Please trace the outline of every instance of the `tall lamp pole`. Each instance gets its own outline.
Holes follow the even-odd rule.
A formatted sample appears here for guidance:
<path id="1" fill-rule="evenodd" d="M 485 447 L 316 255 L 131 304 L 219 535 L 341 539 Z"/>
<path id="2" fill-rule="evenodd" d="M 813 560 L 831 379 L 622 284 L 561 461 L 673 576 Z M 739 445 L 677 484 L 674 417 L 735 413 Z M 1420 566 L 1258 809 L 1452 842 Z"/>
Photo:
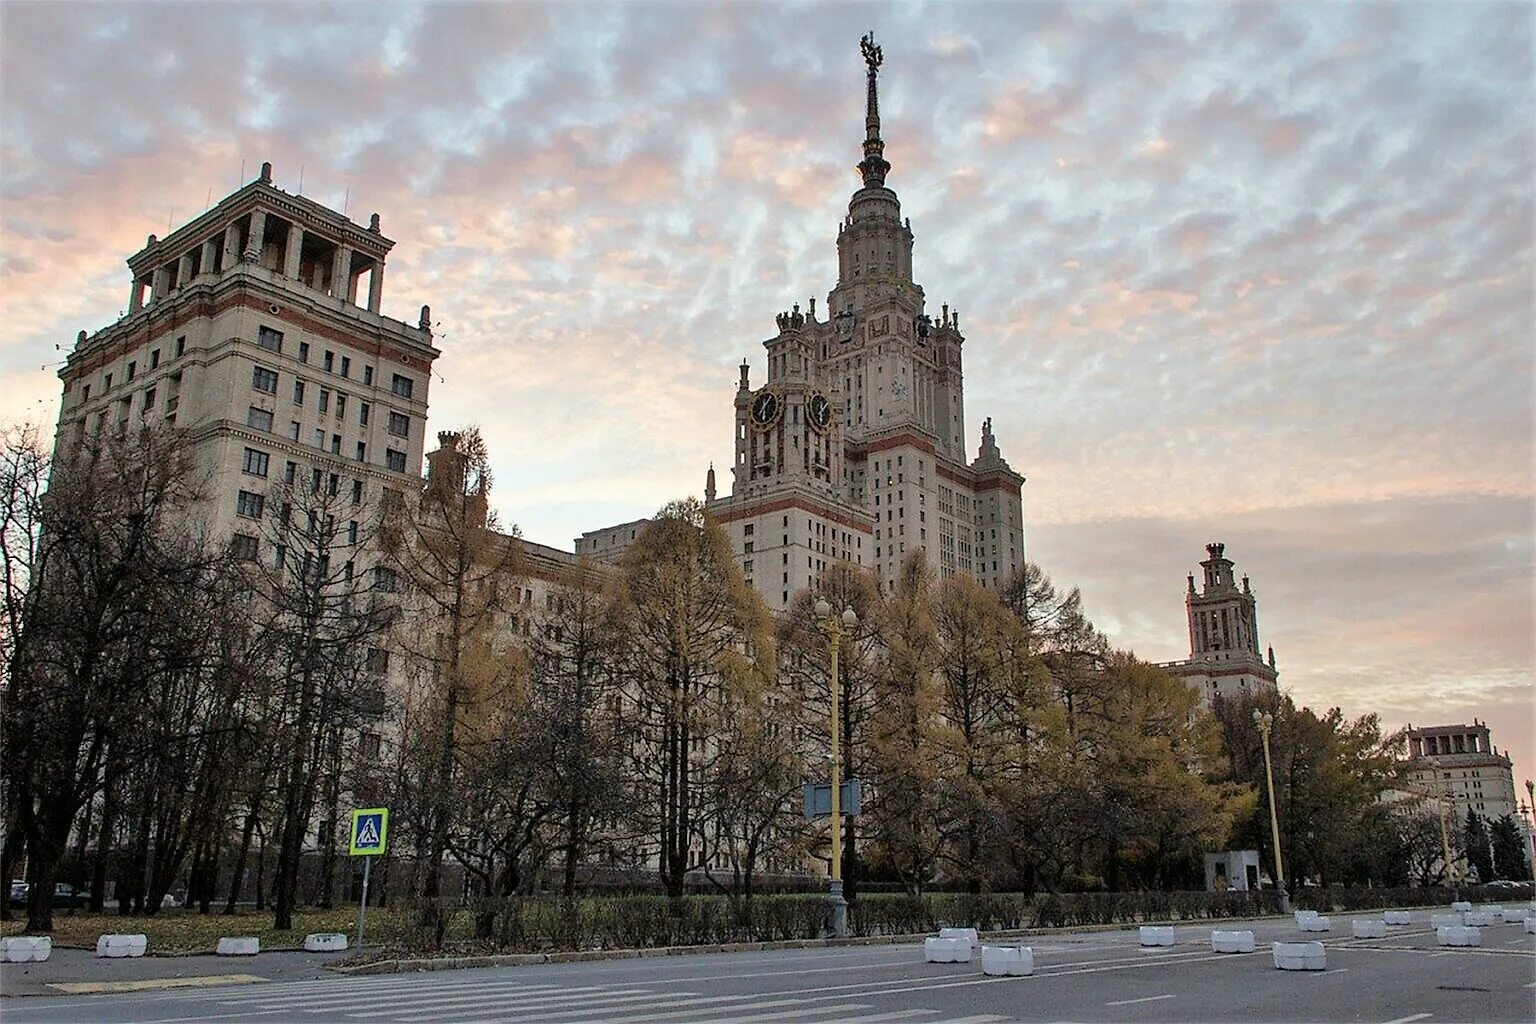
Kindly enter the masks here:
<path id="1" fill-rule="evenodd" d="M 1285 913 L 1291 911 L 1285 884 L 1273 782 L 1273 775 L 1269 740 L 1274 717 L 1271 713 L 1254 710 L 1253 719 L 1259 730 L 1264 753 L 1275 868 L 1276 882 L 1280 912 Z"/>
<path id="2" fill-rule="evenodd" d="M 847 934 L 847 903 L 843 896 L 841 860 L 842 821 L 841 816 L 840 737 L 840 682 L 838 661 L 840 644 L 844 634 L 851 635 L 858 622 L 857 615 L 850 606 L 839 616 L 834 616 L 829 602 L 823 598 L 817 601 L 814 610 L 818 626 L 827 638 L 829 647 L 831 707 L 830 713 L 831 855 L 828 898 L 829 933 L 835 938 L 845 938 Z"/>

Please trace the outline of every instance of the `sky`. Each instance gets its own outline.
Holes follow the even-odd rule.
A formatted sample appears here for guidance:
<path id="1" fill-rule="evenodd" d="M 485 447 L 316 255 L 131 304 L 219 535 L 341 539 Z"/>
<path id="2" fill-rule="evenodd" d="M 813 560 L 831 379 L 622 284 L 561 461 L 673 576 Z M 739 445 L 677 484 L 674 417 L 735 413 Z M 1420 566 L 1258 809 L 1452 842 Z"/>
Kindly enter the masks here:
<path id="1" fill-rule="evenodd" d="M 1536 7 L 1526 3 L 476 4 L 90 4 L 0 3 L 0 419 L 56 419 L 59 363 L 77 333 L 113 323 L 128 303 L 127 256 L 274 164 L 274 184 L 365 219 L 376 210 L 391 239 L 383 312 L 409 323 L 430 302 L 440 349 L 429 430 L 480 425 L 494 451 L 495 506 L 530 539 L 569 550 L 580 532 L 648 515 L 670 499 L 700 493 L 709 462 L 729 467 L 736 366 L 746 357 L 761 380 L 775 314 L 834 286 L 836 227 L 856 186 L 865 89 L 858 37 L 872 29 L 885 54 L 880 97 L 890 177 L 916 233 L 915 274 L 934 310 L 947 302 L 965 325 L 968 429 L 990 416 L 1005 457 L 1025 475 L 1027 553 L 1063 587 L 1080 586 L 1088 612 L 1116 645 L 1158 662 L 1188 655 L 1183 579 L 1217 540 L 1258 594 L 1261 642 L 1275 648 L 1283 684 L 1299 702 L 1422 725 L 1484 720 L 1515 759 L 1517 788 L 1536 775 L 1536 305 L 1532 253 L 1536 150 Z"/>

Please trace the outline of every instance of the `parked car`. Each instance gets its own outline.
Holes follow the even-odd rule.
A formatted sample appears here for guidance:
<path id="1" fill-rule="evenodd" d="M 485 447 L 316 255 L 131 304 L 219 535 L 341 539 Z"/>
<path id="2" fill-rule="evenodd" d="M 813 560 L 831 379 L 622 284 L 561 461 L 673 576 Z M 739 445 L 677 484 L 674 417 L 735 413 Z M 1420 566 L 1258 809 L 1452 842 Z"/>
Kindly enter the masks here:
<path id="1" fill-rule="evenodd" d="M 11 880 L 9 888 L 9 902 L 14 905 L 23 903 L 27 901 L 29 890 L 29 884 L 23 880 Z"/>
<path id="2" fill-rule="evenodd" d="M 54 890 L 53 909 L 74 909 L 85 904 L 85 894 L 77 891 L 73 886 L 67 883 L 56 883 Z"/>

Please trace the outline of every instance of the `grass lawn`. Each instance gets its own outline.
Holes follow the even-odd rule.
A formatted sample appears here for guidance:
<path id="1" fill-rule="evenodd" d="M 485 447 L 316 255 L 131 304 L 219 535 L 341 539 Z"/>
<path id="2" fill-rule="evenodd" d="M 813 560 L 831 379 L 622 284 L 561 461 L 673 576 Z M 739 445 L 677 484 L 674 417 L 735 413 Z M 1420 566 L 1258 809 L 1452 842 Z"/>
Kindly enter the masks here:
<path id="1" fill-rule="evenodd" d="M 257 936 L 263 950 L 302 949 L 306 935 L 313 932 L 344 932 L 355 943 L 358 908 L 352 906 L 327 910 L 305 910 L 294 913 L 294 929 L 276 932 L 271 911 L 242 910 L 228 917 L 216 912 L 205 915 L 183 908 L 165 909 L 152 916 L 120 916 L 116 913 L 98 914 L 76 911 L 54 911 L 52 939 L 61 948 L 94 949 L 100 935 L 108 933 L 146 934 L 150 954 L 213 953 L 221 936 Z M 369 944 L 399 940 L 405 920 L 404 912 L 370 906 L 367 918 Z M 25 912 L 16 919 L 0 923 L 0 935 L 16 935 L 24 932 Z"/>

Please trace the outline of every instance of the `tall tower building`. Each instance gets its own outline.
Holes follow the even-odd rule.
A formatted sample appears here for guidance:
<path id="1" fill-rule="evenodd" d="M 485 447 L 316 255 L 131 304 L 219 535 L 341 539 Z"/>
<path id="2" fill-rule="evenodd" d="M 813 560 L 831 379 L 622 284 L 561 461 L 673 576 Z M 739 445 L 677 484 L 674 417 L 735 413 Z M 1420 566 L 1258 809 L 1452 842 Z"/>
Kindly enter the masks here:
<path id="1" fill-rule="evenodd" d="M 787 606 L 793 593 L 813 584 L 819 571 L 841 559 L 874 568 L 883 581 L 890 581 L 909 551 L 922 550 L 942 579 L 964 572 L 988 586 L 998 586 L 1025 562 L 1021 476 L 1003 458 L 987 420 L 976 458 L 967 462 L 960 317 L 945 304 L 937 322 L 927 313 L 924 291 L 913 279 L 914 234 L 885 178 L 891 169 L 880 132 L 878 73 L 884 55 L 869 36 L 860 42 L 867 69 L 865 135 L 858 169 L 861 179 L 837 234 L 838 277 L 819 320 L 814 300 L 776 315 L 777 333 L 766 340 L 767 381 L 754 389 L 748 364 L 743 362 L 734 403 L 735 443 L 731 493 L 707 503 L 730 534 L 747 577 L 775 611 Z"/>
<path id="2" fill-rule="evenodd" d="M 1214 696 L 1238 696 L 1276 688 L 1278 678 L 1273 649 L 1269 648 L 1267 664 L 1261 652 L 1257 623 L 1256 599 L 1246 575 L 1242 577 L 1240 588 L 1234 578 L 1233 562 L 1225 557 L 1223 543 L 1206 544 L 1208 558 L 1202 562 L 1203 584 L 1198 592 L 1194 575 L 1188 575 L 1185 599 L 1190 645 L 1189 660 L 1160 666 L 1200 690 L 1202 704 L 1208 707 Z"/>
<path id="3" fill-rule="evenodd" d="M 260 521 L 268 492 L 279 481 L 309 480 L 370 504 L 389 492 L 419 486 L 431 368 L 439 353 L 433 346 L 428 307 L 414 326 L 382 315 L 385 260 L 394 243 L 382 234 L 377 213 L 365 227 L 311 200 L 281 191 L 272 185 L 271 164 L 263 163 L 260 176 L 162 240 L 151 234 L 144 249 L 128 258 L 131 280 L 127 315 L 91 336 L 82 331 L 60 374 L 64 388 L 55 446 L 65 454 L 87 434 L 157 421 L 183 429 L 211 482 L 203 522 L 189 525 L 230 541 L 237 553 L 253 559 L 277 555 L 261 549 Z"/>

